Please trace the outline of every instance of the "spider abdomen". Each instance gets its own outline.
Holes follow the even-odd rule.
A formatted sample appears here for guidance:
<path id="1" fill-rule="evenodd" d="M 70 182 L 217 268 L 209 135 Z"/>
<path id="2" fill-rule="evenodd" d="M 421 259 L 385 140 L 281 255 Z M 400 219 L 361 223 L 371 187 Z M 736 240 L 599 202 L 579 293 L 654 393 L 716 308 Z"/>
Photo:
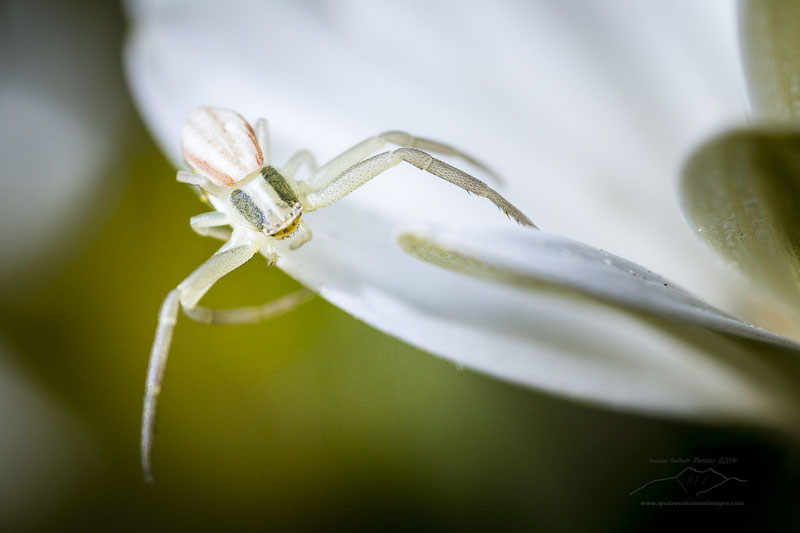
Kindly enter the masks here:
<path id="1" fill-rule="evenodd" d="M 263 155 L 257 141 L 253 129 L 243 117 L 234 111 L 207 107 L 201 107 L 191 112 L 184 122 L 181 135 L 183 154 L 188 164 L 198 173 L 210 179 L 218 185 L 227 186 L 235 184 L 263 166 Z"/>

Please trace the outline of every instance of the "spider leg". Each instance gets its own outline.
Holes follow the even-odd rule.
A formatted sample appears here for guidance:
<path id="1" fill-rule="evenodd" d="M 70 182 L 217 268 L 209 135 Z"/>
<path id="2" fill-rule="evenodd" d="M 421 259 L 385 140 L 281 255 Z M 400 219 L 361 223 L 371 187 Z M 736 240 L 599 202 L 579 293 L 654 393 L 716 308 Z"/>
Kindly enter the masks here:
<path id="1" fill-rule="evenodd" d="M 141 433 L 141 461 L 146 482 L 152 483 L 152 472 L 150 460 L 157 403 L 179 307 L 191 310 L 214 283 L 228 273 L 245 263 L 259 250 L 265 238 L 262 233 L 246 230 L 236 230 L 226 244 L 167 295 L 160 309 L 157 329 L 151 352 L 147 375 L 144 397 Z"/>
<path id="2" fill-rule="evenodd" d="M 185 314 L 194 321 L 206 324 L 249 324 L 264 320 L 290 311 L 314 297 L 314 292 L 304 288 L 261 305 L 219 310 L 199 306 L 189 309 L 184 309 Z"/>
<path id="3" fill-rule="evenodd" d="M 177 174 L 177 181 L 191 185 L 200 200 L 206 203 L 210 203 L 207 196 L 208 192 L 216 193 L 220 192 L 221 188 L 204 176 L 181 170 Z"/>
<path id="4" fill-rule="evenodd" d="M 268 266 L 273 266 L 277 263 L 278 255 L 274 240 L 268 239 L 264 244 L 260 250 L 262 255 L 266 258 Z"/>
<path id="5" fill-rule="evenodd" d="M 309 192 L 305 199 L 305 209 L 308 211 L 327 206 L 342 198 L 381 173 L 405 161 L 416 167 L 464 189 L 469 192 L 489 199 L 505 214 L 524 226 L 536 227 L 527 217 L 503 197 L 483 182 L 464 172 L 420 150 L 412 148 L 401 148 L 396 150 L 384 152 L 357 163 L 345 170 L 328 183 Z"/>
<path id="6" fill-rule="evenodd" d="M 230 223 L 228 215 L 220 211 L 213 211 L 194 216 L 190 220 L 190 224 L 193 231 L 202 236 L 210 236 L 225 241 L 229 239 L 231 235 L 231 230 L 219 226 L 225 226 Z"/>
<path id="7" fill-rule="evenodd" d="M 339 176 L 346 170 L 380 149 L 388 142 L 404 147 L 417 148 L 440 154 L 457 156 L 473 165 L 499 182 L 501 181 L 497 174 L 475 158 L 456 148 L 434 140 L 414 136 L 402 131 L 389 131 L 367 139 L 359 143 L 335 157 L 321 167 L 309 178 L 308 183 L 312 189 L 320 189 Z"/>
<path id="8" fill-rule="evenodd" d="M 303 164 L 307 164 L 309 167 L 312 173 L 316 172 L 318 168 L 316 160 L 311 152 L 307 150 L 300 150 L 291 156 L 287 161 L 283 168 L 284 176 L 292 179 Z"/>
<path id="9" fill-rule="evenodd" d="M 425 138 L 415 137 L 403 131 L 392 131 L 382 133 L 379 137 L 385 138 L 387 141 L 402 147 L 416 148 L 428 152 L 444 155 L 451 155 L 462 159 L 477 168 L 483 173 L 489 175 L 496 183 L 501 184 L 502 180 L 498 174 L 486 165 L 472 156 L 452 146 L 433 140 Z"/>
<path id="10" fill-rule="evenodd" d="M 221 188 L 210 180 L 204 176 L 186 171 L 181 170 L 177 172 L 176 180 L 180 182 L 196 186 L 208 191 L 219 191 Z"/>
<path id="11" fill-rule="evenodd" d="M 290 246 L 290 250 L 295 250 L 304 244 L 312 239 L 312 232 L 309 226 L 303 221 L 301 221 L 297 234 Z"/>

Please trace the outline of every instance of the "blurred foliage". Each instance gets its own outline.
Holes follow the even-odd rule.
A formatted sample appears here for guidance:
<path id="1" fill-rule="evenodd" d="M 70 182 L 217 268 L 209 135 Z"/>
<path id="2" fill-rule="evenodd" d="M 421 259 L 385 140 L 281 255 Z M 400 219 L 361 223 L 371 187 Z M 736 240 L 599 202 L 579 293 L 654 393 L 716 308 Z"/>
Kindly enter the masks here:
<path id="1" fill-rule="evenodd" d="M 783 315 L 788 323 L 785 334 L 796 338 L 796 310 L 800 301 L 800 221 L 797 208 L 800 196 L 800 133 L 745 130 L 726 133 L 712 139 L 696 150 L 685 167 L 681 184 L 681 197 L 687 218 L 701 237 L 722 257 L 731 263 L 758 287 L 763 288 L 784 306 L 776 310 L 776 317 Z"/>
<path id="2" fill-rule="evenodd" d="M 795 0 L 741 0 L 740 5 L 740 30 L 742 54 L 752 111 L 756 118 L 774 122 L 796 125 L 800 119 L 800 85 L 798 81 L 800 73 L 800 3 Z"/>

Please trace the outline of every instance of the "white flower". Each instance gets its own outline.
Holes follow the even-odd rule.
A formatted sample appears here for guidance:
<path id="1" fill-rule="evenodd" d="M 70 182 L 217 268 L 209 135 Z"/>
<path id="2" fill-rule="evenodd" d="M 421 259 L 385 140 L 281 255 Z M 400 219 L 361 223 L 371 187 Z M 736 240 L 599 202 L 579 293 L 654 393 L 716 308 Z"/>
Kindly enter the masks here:
<path id="1" fill-rule="evenodd" d="M 798 351 L 793 343 L 748 325 L 702 302 L 646 269 L 593 247 L 603 248 L 645 264 L 719 306 L 761 318 L 761 301 L 694 236 L 682 217 L 676 197 L 678 171 L 692 147 L 719 129 L 745 120 L 732 9 L 727 2 L 613 3 L 558 2 L 514 3 L 406 2 L 393 6 L 368 2 L 200 4 L 178 0 L 167 3 L 139 1 L 128 4 L 133 25 L 126 56 L 130 85 L 143 116 L 165 151 L 180 167 L 179 130 L 183 115 L 200 104 L 234 108 L 249 119 L 270 118 L 274 159 L 280 164 L 297 148 L 311 148 L 322 161 L 380 130 L 397 129 L 446 141 L 481 157 L 507 179 L 500 190 L 545 231 L 518 229 L 487 203 L 409 168 L 396 168 L 334 205 L 308 215 L 315 239 L 295 253 L 283 248 L 280 267 L 336 305 L 383 331 L 460 364 L 521 384 L 619 408 L 709 420 L 732 420 L 796 429 Z"/>

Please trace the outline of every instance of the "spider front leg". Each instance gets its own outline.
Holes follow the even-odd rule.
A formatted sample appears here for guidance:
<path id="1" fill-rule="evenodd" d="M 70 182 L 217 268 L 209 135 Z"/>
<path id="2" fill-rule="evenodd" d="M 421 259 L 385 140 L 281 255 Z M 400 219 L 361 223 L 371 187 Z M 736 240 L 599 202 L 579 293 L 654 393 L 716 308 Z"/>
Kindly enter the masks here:
<path id="1" fill-rule="evenodd" d="M 317 171 L 318 167 L 316 160 L 312 153 L 307 150 L 300 150 L 291 156 L 284 166 L 283 168 L 285 176 L 293 179 L 300 167 L 304 164 L 308 165 L 312 173 Z"/>
<path id="2" fill-rule="evenodd" d="M 143 406 L 141 434 L 141 458 L 143 471 L 147 482 L 152 483 L 152 472 L 150 460 L 157 403 L 179 307 L 191 310 L 215 282 L 250 259 L 261 247 L 265 238 L 263 234 L 248 230 L 237 229 L 226 244 L 167 295 L 160 309 L 157 329 L 151 352 L 147 375 Z"/>
<path id="3" fill-rule="evenodd" d="M 503 197 L 483 182 L 461 170 L 433 157 L 428 153 L 412 148 L 402 148 L 389 152 L 384 152 L 364 160 L 350 167 L 326 184 L 315 189 L 311 184 L 311 191 L 306 196 L 307 211 L 327 206 L 342 198 L 381 173 L 405 161 L 425 171 L 462 188 L 467 191 L 490 200 L 504 213 L 522 225 L 535 228 L 534 224 L 526 216 Z"/>
<path id="4" fill-rule="evenodd" d="M 416 148 L 440 154 L 460 157 L 497 181 L 501 182 L 499 176 L 485 165 L 470 155 L 452 146 L 430 139 L 412 136 L 411 134 L 401 131 L 389 131 L 367 139 L 361 142 L 335 157 L 313 173 L 308 182 L 312 189 L 320 189 L 327 185 L 340 176 L 348 169 L 385 146 L 387 142 L 410 148 Z"/>

